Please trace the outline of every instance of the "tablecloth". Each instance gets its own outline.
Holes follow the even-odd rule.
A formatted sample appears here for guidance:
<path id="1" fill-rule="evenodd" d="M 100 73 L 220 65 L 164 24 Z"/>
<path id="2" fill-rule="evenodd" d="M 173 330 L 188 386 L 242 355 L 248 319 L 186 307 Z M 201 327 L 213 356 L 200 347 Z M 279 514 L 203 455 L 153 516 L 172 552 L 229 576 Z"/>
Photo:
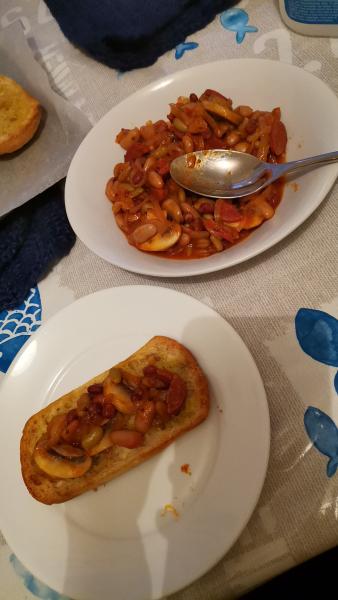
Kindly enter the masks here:
<path id="1" fill-rule="evenodd" d="M 268 399 L 271 421 L 271 452 L 267 476 L 259 502 L 246 528 L 228 554 L 208 573 L 190 586 L 172 596 L 172 600 L 221 600 L 233 598 L 299 563 L 337 544 L 338 532 L 337 509 L 338 475 L 326 467 L 330 458 L 311 443 L 304 427 L 304 415 L 310 406 L 322 411 L 329 424 L 338 423 L 337 372 L 337 338 L 338 298 L 337 273 L 338 188 L 337 184 L 321 205 L 305 223 L 278 245 L 246 263 L 222 272 L 180 280 L 153 279 L 124 271 L 99 259 L 78 240 L 72 250 L 37 287 L 32 289 L 24 304 L 15 311 L 25 319 L 25 328 L 8 329 L 11 312 L 0 313 L 0 367 L 2 378 L 20 347 L 41 324 L 63 307 L 82 296 L 103 288 L 132 284 L 159 285 L 186 293 L 211 306 L 235 328 L 251 351 L 263 379 Z M 219 15 L 209 26 L 186 39 L 174 50 L 166 53 L 151 67 L 122 74 L 108 68 L 85 56 L 65 39 L 42 1 L 38 0 L 20 1 L 3 0 L 0 9 L 0 27 L 5 28 L 19 19 L 38 61 L 46 70 L 55 89 L 86 114 L 93 125 L 113 106 L 138 89 L 160 77 L 195 65 L 224 58 L 248 57 L 267 58 L 297 65 L 313 73 L 338 93 L 338 39 L 303 37 L 288 30 L 281 20 L 277 3 L 269 0 L 243 0 L 235 7 L 247 15 L 247 22 L 252 26 L 242 39 L 233 31 L 223 26 Z M 0 600 L 26 600 L 36 597 L 52 600 L 64 598 L 29 574 L 0 535 Z M 311 349 L 301 344 L 301 330 L 305 323 L 313 325 L 312 334 L 324 337 L 333 357 L 330 363 L 322 356 L 311 357 Z"/>

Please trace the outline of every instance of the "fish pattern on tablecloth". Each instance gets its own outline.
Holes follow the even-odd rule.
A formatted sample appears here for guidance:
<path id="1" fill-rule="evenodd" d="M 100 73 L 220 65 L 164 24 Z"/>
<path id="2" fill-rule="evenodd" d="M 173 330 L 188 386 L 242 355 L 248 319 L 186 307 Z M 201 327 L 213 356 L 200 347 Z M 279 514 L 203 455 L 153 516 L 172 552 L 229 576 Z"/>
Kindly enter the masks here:
<path id="1" fill-rule="evenodd" d="M 249 24 L 249 15 L 245 10 L 237 8 L 229 9 L 221 13 L 220 18 L 221 25 L 226 29 L 235 33 L 236 33 L 236 43 L 241 44 L 244 40 L 246 33 L 254 33 L 258 31 L 258 28 Z"/>
<path id="2" fill-rule="evenodd" d="M 5 310 L 0 313 L 0 371 L 6 373 L 10 365 L 21 348 L 30 336 L 41 324 L 41 300 L 39 291 L 37 287 L 31 289 L 28 296 L 20 306 L 15 309 Z"/>
<path id="3" fill-rule="evenodd" d="M 328 313 L 320 310 L 301 308 L 297 313 L 295 319 L 295 327 L 296 337 L 302 350 L 314 360 L 330 367 L 338 367 L 338 320 Z M 326 470 L 328 477 L 332 477 L 336 473 L 338 465 L 338 429 L 331 417 L 317 407 L 309 406 L 306 410 L 304 416 L 304 424 L 306 432 L 314 447 L 320 452 L 329 458 Z M 338 394 L 338 371 L 333 380 L 334 389 Z"/>

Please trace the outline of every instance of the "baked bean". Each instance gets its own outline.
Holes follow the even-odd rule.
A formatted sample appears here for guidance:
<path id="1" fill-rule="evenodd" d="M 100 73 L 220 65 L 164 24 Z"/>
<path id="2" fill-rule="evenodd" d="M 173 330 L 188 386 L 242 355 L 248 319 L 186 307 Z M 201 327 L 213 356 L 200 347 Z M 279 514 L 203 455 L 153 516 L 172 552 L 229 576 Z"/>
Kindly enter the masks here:
<path id="1" fill-rule="evenodd" d="M 231 147 L 236 145 L 241 139 L 241 136 L 235 131 L 233 131 L 229 133 L 228 134 L 226 137 L 226 141 L 227 145 Z"/>
<path id="2" fill-rule="evenodd" d="M 190 238 L 189 234 L 185 233 L 182 233 L 178 243 L 181 246 L 185 246 L 189 244 L 190 242 Z"/>
<path id="3" fill-rule="evenodd" d="M 116 215 L 122 210 L 123 204 L 121 202 L 117 201 L 116 200 L 113 204 L 112 209 L 114 214 Z"/>
<path id="4" fill-rule="evenodd" d="M 244 141 L 241 141 L 234 146 L 234 150 L 241 152 L 247 153 L 249 149 L 249 143 Z"/>
<path id="5" fill-rule="evenodd" d="M 194 202 L 194 208 L 201 214 L 213 214 L 214 210 L 215 202 L 206 198 L 202 198 Z"/>
<path id="6" fill-rule="evenodd" d="M 131 130 L 125 130 L 121 132 L 122 133 L 117 136 L 119 138 L 120 135 L 120 139 L 117 140 L 123 149 L 127 150 L 135 143 L 140 139 L 140 132 L 138 128 L 135 128 Z"/>
<path id="7" fill-rule="evenodd" d="M 182 228 L 185 233 L 188 233 L 192 240 L 197 239 L 205 238 L 209 238 L 209 232 L 205 230 L 195 231 L 185 226 L 182 227 Z M 210 217 L 213 218 L 213 215 Z"/>
<path id="8" fill-rule="evenodd" d="M 71 444 L 79 441 L 80 437 L 80 423 L 79 419 L 74 419 L 68 424 L 62 433 L 61 437 L 66 441 L 66 442 Z"/>
<path id="9" fill-rule="evenodd" d="M 210 244 L 209 239 L 204 238 L 206 239 L 201 238 L 203 239 L 197 239 L 195 242 L 195 247 L 198 248 L 208 248 Z"/>
<path id="10" fill-rule="evenodd" d="M 212 235 L 210 235 L 210 240 L 212 243 L 217 252 L 221 252 L 223 249 L 223 245 L 222 241 L 218 238 Z"/>
<path id="11" fill-rule="evenodd" d="M 273 123 L 271 131 L 271 148 L 276 156 L 280 156 L 285 151 L 287 140 L 287 135 L 285 127 L 283 123 L 276 119 Z"/>
<path id="12" fill-rule="evenodd" d="M 192 214 L 188 213 L 187 212 L 184 216 L 184 223 L 188 225 L 192 223 L 194 220 L 194 218 Z"/>
<path id="13" fill-rule="evenodd" d="M 248 123 L 246 127 L 247 134 L 252 134 L 256 131 L 258 124 L 257 119 L 253 118 L 250 118 Z"/>
<path id="14" fill-rule="evenodd" d="M 118 226 L 123 230 L 125 229 L 125 222 L 124 215 L 121 213 L 115 215 L 115 219 Z"/>
<path id="15" fill-rule="evenodd" d="M 182 204 L 181 202 L 181 207 L 184 214 L 187 215 L 187 214 L 192 215 L 193 218 L 198 220 L 200 217 L 200 216 L 196 209 L 188 203 L 187 202 L 183 202 Z"/>
<path id="16" fill-rule="evenodd" d="M 185 153 L 189 153 L 194 151 L 194 144 L 192 139 L 191 136 L 187 135 L 184 135 L 182 139 L 182 143 Z"/>
<path id="17" fill-rule="evenodd" d="M 188 127 L 187 126 L 181 119 L 177 118 L 175 118 L 173 122 L 173 126 L 179 131 L 183 133 L 185 133 L 188 131 Z"/>
<path id="18" fill-rule="evenodd" d="M 101 384 L 91 384 L 87 389 L 88 393 L 91 394 L 102 394 L 103 390 L 103 385 Z"/>
<path id="19" fill-rule="evenodd" d="M 95 404 L 96 405 L 100 405 L 100 408 L 102 405 L 104 400 L 104 396 L 102 392 L 101 394 L 94 394 L 96 395 L 92 396 L 92 400 Z"/>
<path id="20" fill-rule="evenodd" d="M 157 173 L 157 172 L 153 170 L 149 170 L 148 175 L 148 181 L 151 186 L 156 189 L 160 189 L 164 187 L 164 182 L 162 176 Z"/>
<path id="21" fill-rule="evenodd" d="M 135 185 L 143 185 L 144 181 L 144 173 L 141 171 L 137 171 L 131 175 L 131 180 L 134 186 Z M 143 181 L 142 182 L 142 183 L 139 182 Z"/>
<path id="22" fill-rule="evenodd" d="M 154 418 L 156 409 L 153 401 L 149 400 L 144 402 L 142 407 L 137 413 L 135 417 L 134 427 L 136 431 L 143 433 L 147 432 L 151 426 Z"/>
<path id="23" fill-rule="evenodd" d="M 253 113 L 253 109 L 251 107 L 243 105 L 241 105 L 236 108 L 236 112 L 238 112 L 244 117 L 248 117 Z"/>
<path id="24" fill-rule="evenodd" d="M 195 252 L 197 256 L 203 258 L 201 257 L 206 257 L 210 255 L 210 250 L 206 248 L 204 249 L 196 248 Z"/>
<path id="25" fill-rule="evenodd" d="M 271 205 L 267 202 L 265 201 L 261 201 L 259 205 L 259 208 L 262 214 L 266 220 L 272 218 L 274 214 L 274 210 Z"/>
<path id="26" fill-rule="evenodd" d="M 102 416 L 105 418 L 109 419 L 113 418 L 116 413 L 116 409 L 114 405 L 110 402 L 107 402 L 105 400 L 102 409 Z"/>
<path id="27" fill-rule="evenodd" d="M 163 202 L 162 207 L 162 208 L 166 210 L 167 214 L 171 216 L 176 222 L 181 223 L 183 219 L 181 209 L 179 205 L 176 201 L 171 198 L 169 198 Z"/>
<path id="28" fill-rule="evenodd" d="M 111 178 L 107 183 L 106 185 L 105 192 L 109 200 L 113 202 L 115 198 L 115 183 L 113 178 Z"/>
<path id="29" fill-rule="evenodd" d="M 185 202 L 186 198 L 186 194 L 184 189 L 183 188 L 179 188 L 178 193 L 178 200 L 180 203 Z"/>
<path id="30" fill-rule="evenodd" d="M 131 449 L 141 446 L 143 442 L 143 435 L 141 432 L 129 430 L 115 430 L 110 433 L 110 439 L 113 444 Z"/>
<path id="31" fill-rule="evenodd" d="M 171 380 L 169 388 L 167 394 L 167 407 L 169 415 L 176 414 L 179 412 L 186 399 L 187 393 L 186 385 L 180 376 L 174 374 Z"/>
<path id="32" fill-rule="evenodd" d="M 97 416 L 101 414 L 101 404 L 97 403 L 91 402 L 86 412 L 86 416 L 88 421 L 95 421 Z"/>
<path id="33" fill-rule="evenodd" d="M 152 156 L 151 156 L 146 159 L 146 160 L 143 167 L 144 172 L 146 172 L 151 169 L 153 169 L 156 165 L 156 158 L 155 158 Z"/>
<path id="34" fill-rule="evenodd" d="M 147 241 L 154 236 L 157 232 L 157 227 L 152 223 L 149 223 L 141 225 L 136 229 L 135 229 L 132 235 L 133 239 L 136 244 L 140 244 L 145 242 Z"/>

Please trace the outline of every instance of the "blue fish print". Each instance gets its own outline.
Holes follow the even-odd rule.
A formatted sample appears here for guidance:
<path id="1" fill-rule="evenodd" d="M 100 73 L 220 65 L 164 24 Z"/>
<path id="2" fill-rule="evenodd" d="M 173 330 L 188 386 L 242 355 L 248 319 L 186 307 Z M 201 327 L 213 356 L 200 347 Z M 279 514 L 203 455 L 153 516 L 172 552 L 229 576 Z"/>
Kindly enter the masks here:
<path id="1" fill-rule="evenodd" d="M 327 473 L 328 477 L 332 477 L 336 472 L 338 465 L 338 430 L 332 419 L 326 414 L 317 408 L 312 407 L 308 407 L 304 415 L 304 423 L 307 434 L 315 447 L 323 454 L 330 458 L 327 467 Z"/>
<path id="2" fill-rule="evenodd" d="M 24 302 L 16 309 L 2 311 L 0 314 L 0 371 L 6 373 L 12 361 L 25 342 L 34 331 L 38 328 L 41 323 L 41 301 L 38 287 L 31 289 L 28 296 Z"/>
<path id="3" fill-rule="evenodd" d="M 17 575 L 22 579 L 25 586 L 32 594 L 39 598 L 43 600 L 69 600 L 69 599 L 48 587 L 37 579 L 30 573 L 28 572 L 22 564 L 16 557 L 13 553 L 10 556 L 10 561 Z"/>
<path id="4" fill-rule="evenodd" d="M 245 37 L 246 33 L 251 32 L 257 32 L 258 28 L 254 26 L 248 25 L 249 17 L 246 11 L 239 9 L 234 8 L 226 10 L 220 15 L 220 20 L 223 27 L 231 31 L 236 32 L 236 40 L 238 44 L 242 43 Z"/>
<path id="5" fill-rule="evenodd" d="M 295 319 L 295 326 L 297 339 L 303 351 L 314 359 L 326 365 L 338 367 L 338 320 L 327 313 L 319 310 L 301 308 L 297 313 Z"/>
<path id="6" fill-rule="evenodd" d="M 181 58 L 183 58 L 182 57 L 186 51 L 192 50 L 198 47 L 199 45 L 198 43 L 194 42 L 185 42 L 177 45 L 175 51 L 175 59 L 177 60 Z"/>

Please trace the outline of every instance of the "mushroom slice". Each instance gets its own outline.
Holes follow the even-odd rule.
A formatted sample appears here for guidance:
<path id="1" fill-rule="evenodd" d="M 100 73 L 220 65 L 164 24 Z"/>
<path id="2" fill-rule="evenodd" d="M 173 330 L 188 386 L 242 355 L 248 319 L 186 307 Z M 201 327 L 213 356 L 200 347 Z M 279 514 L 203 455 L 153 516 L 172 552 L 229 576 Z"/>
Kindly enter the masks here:
<path id="1" fill-rule="evenodd" d="M 136 245 L 140 250 L 153 252 L 162 251 L 166 250 L 172 246 L 179 240 L 181 233 L 181 227 L 177 222 L 172 222 L 166 231 L 162 234 L 157 234 L 146 242 Z"/>
<path id="2" fill-rule="evenodd" d="M 75 447 L 69 444 L 60 444 L 52 447 L 52 450 L 61 456 L 68 458 L 78 458 L 82 457 L 86 454 L 85 453 L 83 449 L 78 447 Z"/>
<path id="3" fill-rule="evenodd" d="M 111 431 L 107 430 L 102 438 L 98 444 L 97 444 L 88 451 L 89 456 L 94 456 L 102 452 L 108 448 L 112 446 L 113 446 L 114 442 L 110 439 L 110 435 Z"/>
<path id="4" fill-rule="evenodd" d="M 46 448 L 40 446 L 35 449 L 34 458 L 36 465 L 44 472 L 50 476 L 57 479 L 70 479 L 80 477 L 84 475 L 88 471 L 92 464 L 92 459 L 88 456 L 74 460 L 70 460 L 58 455 L 51 454 Z"/>
<path id="5" fill-rule="evenodd" d="M 129 390 L 125 386 L 121 384 L 117 384 L 112 381 L 109 375 L 106 379 L 103 384 L 104 388 L 104 397 L 112 403 L 116 408 L 120 412 L 124 414 L 133 414 L 135 411 L 135 407 L 133 402 Z"/>
<path id="6" fill-rule="evenodd" d="M 123 369 L 122 371 L 121 369 L 122 376 L 122 380 L 124 384 L 133 390 L 134 390 L 140 386 L 142 378 L 134 373 L 130 371 Z"/>

